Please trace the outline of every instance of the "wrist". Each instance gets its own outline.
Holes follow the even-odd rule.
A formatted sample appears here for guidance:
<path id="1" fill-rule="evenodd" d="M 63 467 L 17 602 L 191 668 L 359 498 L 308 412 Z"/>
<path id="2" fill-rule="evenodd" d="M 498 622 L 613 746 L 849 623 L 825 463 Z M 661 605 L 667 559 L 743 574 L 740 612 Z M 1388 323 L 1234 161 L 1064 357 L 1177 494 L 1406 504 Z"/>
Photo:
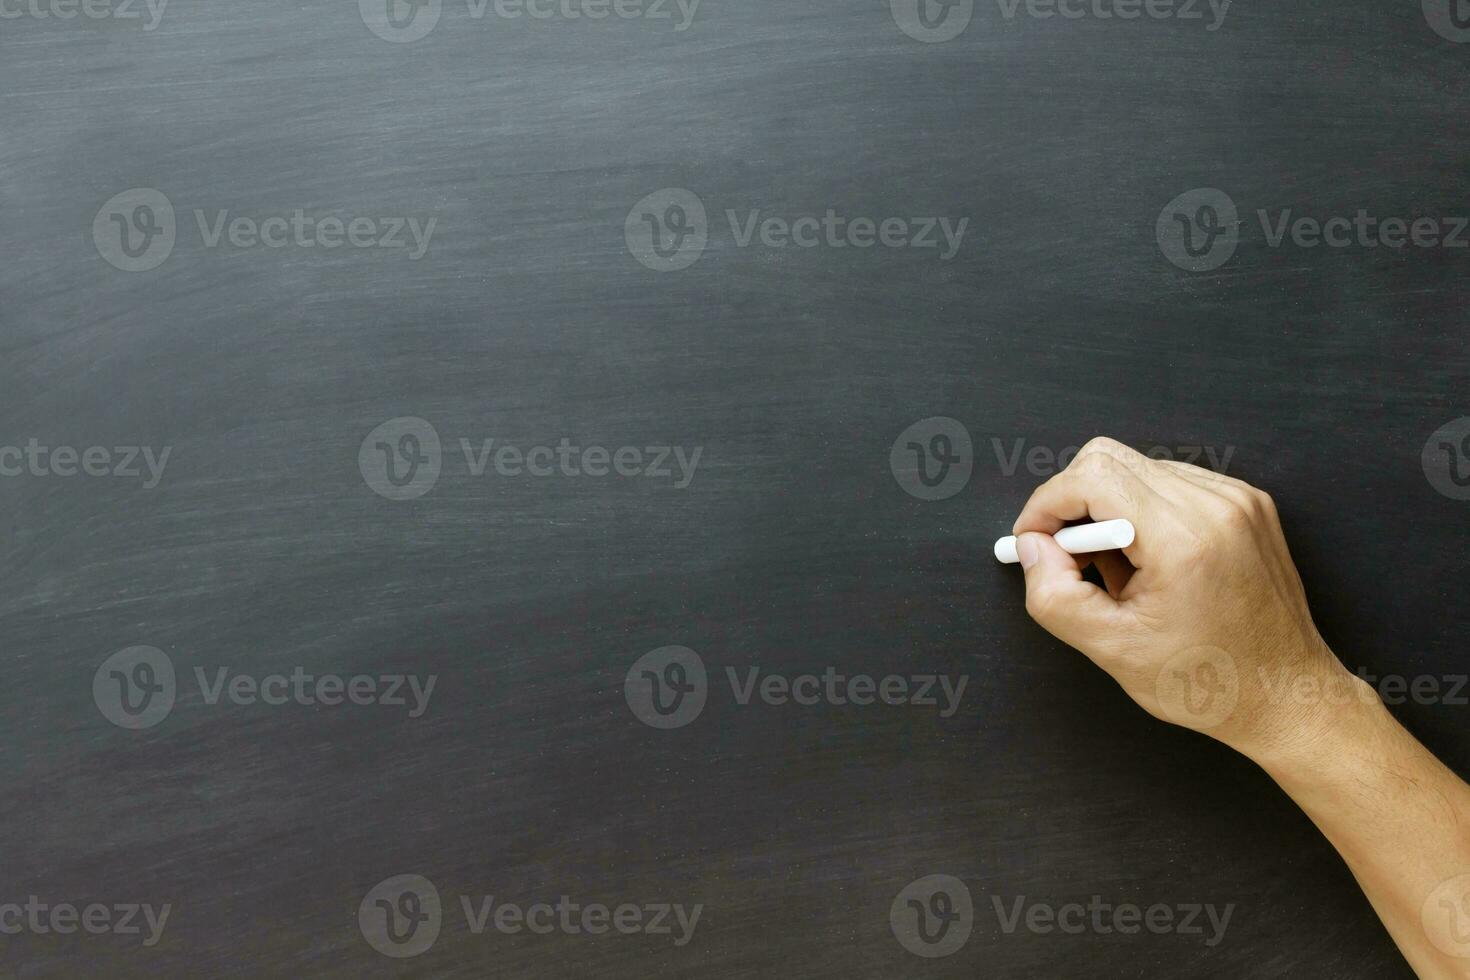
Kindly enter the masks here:
<path id="1" fill-rule="evenodd" d="M 1319 635 L 1312 631 L 1276 649 L 1258 653 L 1254 673 L 1240 679 L 1240 700 L 1251 707 L 1247 723 L 1239 726 L 1240 741 L 1231 746 L 1274 774 L 1308 773 L 1320 766 L 1334 763 L 1375 730 L 1386 711 L 1374 688 L 1347 668 Z"/>
<path id="2" fill-rule="evenodd" d="M 1344 780 L 1360 780 L 1368 772 L 1380 772 L 1399 728 L 1372 686 L 1340 666 L 1334 658 L 1335 671 L 1321 681 L 1320 693 L 1297 707 L 1275 738 L 1242 751 L 1289 791 L 1299 787 L 1305 792 L 1316 787 L 1325 791 Z"/>

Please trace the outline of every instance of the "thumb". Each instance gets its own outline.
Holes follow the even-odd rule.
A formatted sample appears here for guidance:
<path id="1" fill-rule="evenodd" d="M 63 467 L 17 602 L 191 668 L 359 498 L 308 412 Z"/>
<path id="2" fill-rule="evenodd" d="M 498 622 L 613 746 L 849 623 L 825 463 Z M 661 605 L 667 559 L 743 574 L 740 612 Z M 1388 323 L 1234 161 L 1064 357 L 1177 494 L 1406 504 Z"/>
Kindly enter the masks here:
<path id="1" fill-rule="evenodd" d="M 1077 561 L 1057 544 L 1051 535 L 1031 532 L 1018 536 L 1017 553 L 1025 572 L 1027 611 L 1037 623 L 1059 639 L 1090 656 L 1103 647 L 1119 627 L 1120 610 L 1117 602 L 1103 590 L 1084 580 Z"/>

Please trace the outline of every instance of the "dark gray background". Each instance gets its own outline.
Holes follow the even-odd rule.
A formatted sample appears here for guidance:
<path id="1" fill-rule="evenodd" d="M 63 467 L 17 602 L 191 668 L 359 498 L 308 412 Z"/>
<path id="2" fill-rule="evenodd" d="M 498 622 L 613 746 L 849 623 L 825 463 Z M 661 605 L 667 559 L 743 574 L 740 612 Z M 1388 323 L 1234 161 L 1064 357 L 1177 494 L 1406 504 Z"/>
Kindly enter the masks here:
<path id="1" fill-rule="evenodd" d="M 1466 410 L 1466 251 L 1268 248 L 1253 212 L 1454 216 L 1468 213 L 1466 47 L 1440 38 L 1414 2 L 1238 0 L 1217 33 L 1198 22 L 1005 19 L 986 1 L 960 39 L 924 45 L 898 31 L 885 3 L 705 2 L 684 34 L 664 22 L 471 21 L 458 1 L 423 42 L 391 45 L 370 34 L 352 2 L 172 2 L 156 32 L 117 22 L 0 21 L 0 444 L 172 446 L 162 485 L 82 477 L 0 479 L 0 612 L 7 669 L 0 690 L 0 900 L 172 902 L 164 939 L 18 935 L 0 941 L 0 972 L 14 976 L 1407 977 L 1407 970 L 1336 854 L 1264 775 L 1220 745 L 1145 717 L 1109 679 L 1025 617 L 1019 574 L 988 555 L 1038 478 L 1000 472 L 991 438 L 1064 448 L 1101 433 L 1138 445 L 1236 447 L 1230 472 L 1275 494 L 1323 632 L 1349 666 L 1407 675 L 1464 673 L 1467 505 L 1434 492 L 1419 464 L 1428 435 Z M 390 709 L 208 705 L 186 692 L 162 725 L 136 733 L 112 726 L 92 703 L 91 676 L 106 656 L 133 643 L 162 648 L 179 668 L 438 674 L 425 717 Z M 692 726 L 660 733 L 633 719 L 621 687 L 632 660 L 665 643 L 693 647 L 722 681 L 723 667 L 969 675 L 963 709 L 735 706 L 717 695 Z M 374 425 L 420 415 L 455 439 L 705 447 L 695 481 L 468 478 L 452 450 L 435 490 L 412 503 L 375 496 L 357 469 L 358 446 Z M 527 904 L 566 893 L 579 901 L 705 903 L 693 943 L 677 949 L 665 938 L 468 934 L 456 909 L 461 893 Z M 190 212 L 289 213 L 439 217 L 430 253 L 203 249 Z M 1000 935 L 988 910 L 990 894 L 1039 900 L 1237 904 L 1225 941 L 1210 950 L 1199 936 Z M 830 207 L 848 215 L 970 217 L 962 251 L 734 248 L 723 210 L 818 216 Z M 451 908 L 438 943 L 416 960 L 384 959 L 357 932 L 357 903 L 376 882 L 401 872 L 427 875 Z M 938 872 L 964 879 L 982 910 L 968 946 L 945 960 L 915 958 L 889 932 L 888 903 L 910 880 Z M 1234 260 L 1207 275 L 1179 271 L 1161 255 L 1153 224 L 1174 195 L 1205 185 L 1228 190 L 1247 219 Z M 622 224 L 634 201 L 665 186 L 694 189 L 711 209 L 710 249 L 687 271 L 659 275 L 628 254 Z M 975 475 L 957 497 L 927 504 L 903 493 L 888 469 L 889 446 L 904 427 L 933 414 L 960 419 L 976 439 Z M 161 189 L 179 210 L 180 244 L 157 271 L 125 274 L 98 257 L 91 221 L 109 197 L 134 186 Z M 1451 766 L 1470 769 L 1469 708 L 1441 704 L 1394 709 Z"/>

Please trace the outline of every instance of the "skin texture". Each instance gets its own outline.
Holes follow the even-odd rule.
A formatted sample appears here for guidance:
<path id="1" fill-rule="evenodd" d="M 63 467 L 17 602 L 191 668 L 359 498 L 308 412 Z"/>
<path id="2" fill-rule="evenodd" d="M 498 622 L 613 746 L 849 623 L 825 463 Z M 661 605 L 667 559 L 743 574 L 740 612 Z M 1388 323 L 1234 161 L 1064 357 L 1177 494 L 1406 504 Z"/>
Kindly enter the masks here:
<path id="1" fill-rule="evenodd" d="M 1470 789 L 1393 720 L 1372 688 L 1348 671 L 1319 636 L 1270 496 L 1242 482 L 1185 464 L 1150 459 L 1111 439 L 1091 440 L 1066 469 L 1036 490 L 1015 523 L 1029 612 L 1041 626 L 1094 661 L 1153 716 L 1208 734 L 1258 762 L 1304 810 L 1343 856 L 1405 956 L 1422 980 L 1470 979 Z M 1071 557 L 1050 536 L 1072 521 L 1132 520 L 1138 538 L 1124 551 Z M 1082 576 L 1088 564 L 1098 567 L 1105 589 Z"/>

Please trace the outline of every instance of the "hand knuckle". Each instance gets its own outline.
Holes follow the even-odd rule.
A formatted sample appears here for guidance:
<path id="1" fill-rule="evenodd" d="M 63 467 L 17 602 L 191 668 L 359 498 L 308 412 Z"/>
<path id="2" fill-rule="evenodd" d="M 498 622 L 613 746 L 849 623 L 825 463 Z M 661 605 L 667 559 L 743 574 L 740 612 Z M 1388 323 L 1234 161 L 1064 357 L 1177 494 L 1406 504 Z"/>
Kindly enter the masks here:
<path id="1" fill-rule="evenodd" d="M 1104 436 L 1090 438 L 1081 451 L 1085 455 L 1101 454 L 1108 456 L 1120 455 L 1131 451 L 1121 443 L 1114 439 Z"/>
<path id="2" fill-rule="evenodd" d="M 1083 475 L 1098 476 L 1112 471 L 1117 463 L 1111 454 L 1099 451 L 1079 455 L 1076 466 Z"/>
<path id="3" fill-rule="evenodd" d="M 1253 495 L 1247 487 L 1242 487 L 1225 484 L 1221 484 L 1215 490 L 1227 499 L 1232 507 L 1250 513 L 1254 513 L 1258 507 Z"/>
<path id="4" fill-rule="evenodd" d="M 1236 533 L 1247 531 L 1254 525 L 1255 519 L 1251 511 L 1248 507 L 1232 501 L 1223 510 L 1220 516 L 1220 522 L 1227 530 Z"/>

